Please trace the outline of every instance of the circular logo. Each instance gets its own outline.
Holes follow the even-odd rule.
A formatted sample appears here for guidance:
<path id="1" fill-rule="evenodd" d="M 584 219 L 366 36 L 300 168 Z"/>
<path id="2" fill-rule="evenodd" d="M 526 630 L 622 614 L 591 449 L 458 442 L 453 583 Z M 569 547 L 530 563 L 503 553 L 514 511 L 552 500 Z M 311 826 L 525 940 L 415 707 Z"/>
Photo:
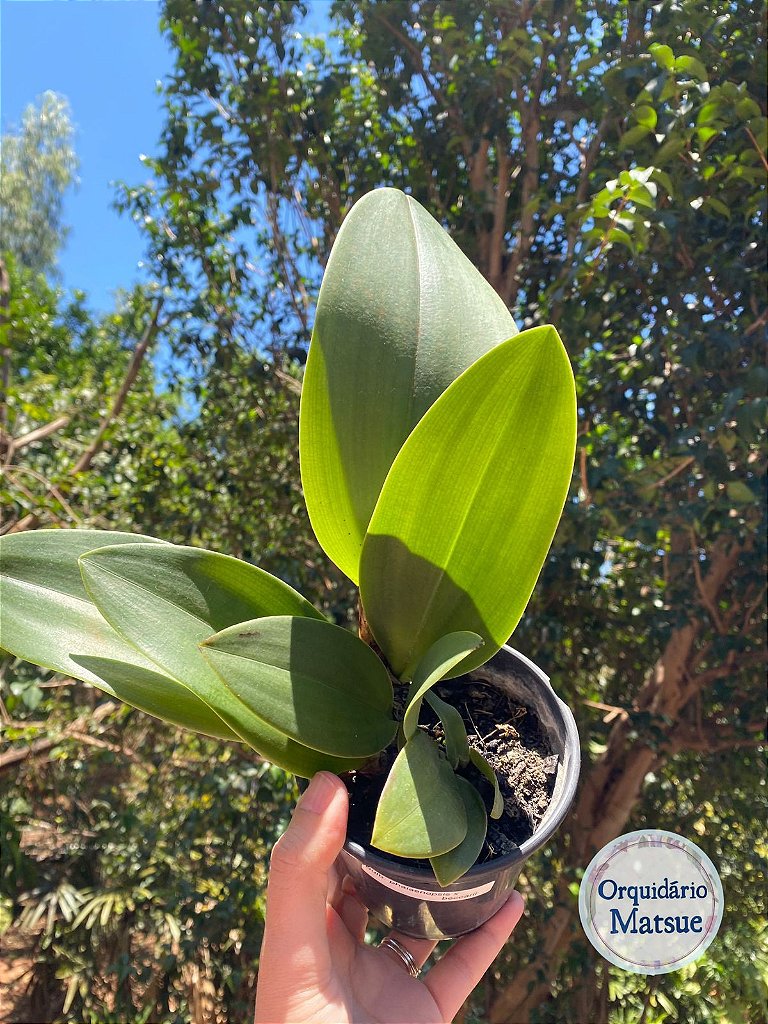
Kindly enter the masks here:
<path id="1" fill-rule="evenodd" d="M 632 972 L 653 975 L 671 972 L 700 957 L 717 934 L 723 915 L 723 889 L 717 871 L 709 858 L 689 840 L 668 831 L 649 829 L 623 835 L 606 845 L 591 861 L 581 882 L 579 894 L 579 912 L 586 935 L 600 954 L 616 966 Z"/>

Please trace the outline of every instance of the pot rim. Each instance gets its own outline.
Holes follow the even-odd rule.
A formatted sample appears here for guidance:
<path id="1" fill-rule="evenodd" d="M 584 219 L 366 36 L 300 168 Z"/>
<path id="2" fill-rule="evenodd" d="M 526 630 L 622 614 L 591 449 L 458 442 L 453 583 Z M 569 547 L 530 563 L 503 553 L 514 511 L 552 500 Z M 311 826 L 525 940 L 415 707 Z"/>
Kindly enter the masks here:
<path id="1" fill-rule="evenodd" d="M 513 866 L 520 865 L 545 844 L 559 827 L 570 809 L 578 786 L 580 767 L 580 740 L 574 716 L 570 708 L 553 690 L 550 679 L 536 663 L 506 643 L 500 648 L 525 665 L 538 682 L 544 685 L 549 699 L 557 713 L 564 733 L 563 749 L 565 756 L 563 785 L 554 809 L 546 814 L 543 826 L 513 852 L 473 866 L 453 884 L 445 888 L 453 890 L 469 887 L 469 883 L 497 874 Z M 343 847 L 347 853 L 386 875 L 394 873 L 407 876 L 421 884 L 430 881 L 435 888 L 441 888 L 430 870 L 383 858 L 368 844 L 363 845 L 348 839 Z"/>

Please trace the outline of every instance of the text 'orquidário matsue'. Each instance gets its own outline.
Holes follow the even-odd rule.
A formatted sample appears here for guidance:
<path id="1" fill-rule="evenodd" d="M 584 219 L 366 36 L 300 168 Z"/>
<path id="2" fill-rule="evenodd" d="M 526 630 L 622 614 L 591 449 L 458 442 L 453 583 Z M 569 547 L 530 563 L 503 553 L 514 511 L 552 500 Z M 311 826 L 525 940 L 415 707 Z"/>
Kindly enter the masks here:
<path id="1" fill-rule="evenodd" d="M 661 882 L 642 885 L 620 885 L 614 879 L 606 878 L 599 883 L 597 891 L 600 898 L 610 902 L 626 900 L 632 903 L 632 909 L 624 912 L 626 916 L 622 916 L 622 908 L 611 908 L 611 934 L 683 934 L 704 932 L 703 916 L 674 913 L 642 913 L 641 902 L 654 900 L 669 901 L 678 901 L 686 899 L 705 899 L 710 892 L 704 884 L 680 883 L 676 880 L 671 881 L 665 876 Z M 654 905 L 653 910 L 660 909 Z"/>

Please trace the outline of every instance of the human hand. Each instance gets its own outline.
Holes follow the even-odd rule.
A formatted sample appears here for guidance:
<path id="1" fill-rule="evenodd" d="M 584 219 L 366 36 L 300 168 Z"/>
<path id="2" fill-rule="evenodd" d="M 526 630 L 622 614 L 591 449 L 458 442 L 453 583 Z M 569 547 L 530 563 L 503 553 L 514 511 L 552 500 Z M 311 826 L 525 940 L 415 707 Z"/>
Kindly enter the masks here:
<path id="1" fill-rule="evenodd" d="M 433 1024 L 450 1021 L 491 964 L 522 915 L 523 901 L 518 892 L 480 929 L 458 940 L 422 980 L 412 978 L 398 954 L 384 947 L 372 947 L 363 943 L 369 914 L 354 893 L 349 877 L 340 885 L 333 865 L 345 841 L 349 797 L 342 781 L 328 772 L 319 772 L 298 802 L 290 825 L 273 849 L 268 886 L 265 933 L 261 953 L 256 999 L 256 1024 Z M 392 936 L 409 951 L 420 969 L 437 944 L 392 932 Z"/>

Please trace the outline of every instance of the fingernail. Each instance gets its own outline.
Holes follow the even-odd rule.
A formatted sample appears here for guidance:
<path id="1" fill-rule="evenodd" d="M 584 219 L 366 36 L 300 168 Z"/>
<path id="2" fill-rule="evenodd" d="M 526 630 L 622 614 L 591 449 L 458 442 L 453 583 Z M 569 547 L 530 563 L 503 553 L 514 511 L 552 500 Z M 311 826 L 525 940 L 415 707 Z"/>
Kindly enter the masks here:
<path id="1" fill-rule="evenodd" d="M 355 883 L 352 877 L 348 874 L 346 874 L 343 879 L 341 889 L 344 894 L 351 895 L 357 897 L 358 895 Z"/>
<path id="2" fill-rule="evenodd" d="M 314 776 L 299 803 L 300 808 L 316 814 L 321 814 L 328 808 L 336 789 L 333 776 L 326 772 L 320 772 Z"/>

